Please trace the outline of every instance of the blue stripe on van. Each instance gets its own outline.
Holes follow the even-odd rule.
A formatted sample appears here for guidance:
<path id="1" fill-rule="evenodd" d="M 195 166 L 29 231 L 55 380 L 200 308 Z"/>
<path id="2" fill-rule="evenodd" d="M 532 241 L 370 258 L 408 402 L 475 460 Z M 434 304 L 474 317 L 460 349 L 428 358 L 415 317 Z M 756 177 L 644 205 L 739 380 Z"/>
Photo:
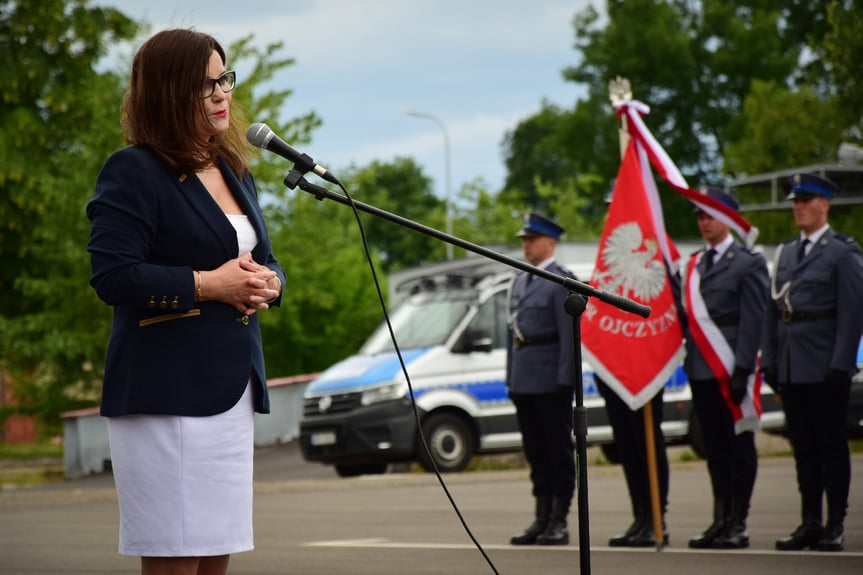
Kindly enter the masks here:
<path id="1" fill-rule="evenodd" d="M 493 380 L 491 381 L 460 382 L 437 386 L 433 389 L 437 390 L 442 388 L 455 389 L 475 398 L 480 404 L 495 403 L 509 399 L 504 380 Z M 672 375 L 666 383 L 665 391 L 678 391 L 689 383 L 681 365 Z M 599 397 L 593 372 L 583 372 L 583 395 L 584 399 Z M 432 390 L 424 387 L 424 389 L 414 389 L 414 396 L 418 398 Z"/>
<path id="2" fill-rule="evenodd" d="M 401 365 L 395 352 L 389 352 L 370 356 L 364 355 L 352 356 L 338 363 L 325 371 L 308 385 L 307 391 L 316 392 L 335 392 L 372 384 L 385 382 L 393 379 L 402 370 Z M 407 366 L 432 348 L 422 348 L 401 352 L 404 362 Z"/>
<path id="3" fill-rule="evenodd" d="M 509 399 L 504 380 L 488 380 L 486 381 L 462 382 L 455 382 L 448 384 L 440 385 L 433 388 L 414 389 L 414 397 L 418 398 L 431 391 L 443 389 L 453 389 L 458 390 L 472 397 L 481 404 L 494 403 L 504 401 Z"/>
<path id="4" fill-rule="evenodd" d="M 325 392 L 338 392 L 363 386 L 392 380 L 402 369 L 395 352 L 391 352 L 372 356 L 353 356 L 331 367 L 309 384 L 307 391 L 318 393 Z M 447 388 L 459 390 L 473 397 L 481 404 L 493 403 L 508 400 L 508 394 L 503 380 L 454 382 L 433 388 L 435 389 Z M 678 391 L 689 383 L 681 365 L 665 384 L 666 391 Z M 599 396 L 592 372 L 583 372 L 583 391 L 585 399 Z M 409 365 L 432 348 L 413 349 L 402 353 L 405 364 Z M 418 398 L 431 390 L 426 388 L 420 389 L 414 388 L 414 396 Z"/>

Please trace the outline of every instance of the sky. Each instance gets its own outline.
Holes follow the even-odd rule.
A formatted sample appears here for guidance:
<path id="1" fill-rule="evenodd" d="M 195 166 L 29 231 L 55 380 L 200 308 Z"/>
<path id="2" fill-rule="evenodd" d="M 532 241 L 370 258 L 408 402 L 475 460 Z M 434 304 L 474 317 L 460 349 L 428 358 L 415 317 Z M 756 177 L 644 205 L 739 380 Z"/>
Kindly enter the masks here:
<path id="1" fill-rule="evenodd" d="M 284 42 L 279 58 L 295 58 L 296 64 L 278 71 L 272 89 L 293 89 L 282 115 L 283 121 L 313 111 L 324 121 L 312 134 L 312 142 L 300 149 L 336 175 L 351 165 L 362 167 L 375 160 L 389 162 L 398 157 L 412 157 L 434 183 L 436 195 L 444 199 L 448 188 L 454 199 L 462 185 L 481 177 L 494 193 L 502 187 L 506 175 L 501 149 L 502 137 L 522 120 L 538 112 L 544 100 L 569 109 L 585 94 L 583 87 L 563 80 L 562 69 L 578 64 L 579 55 L 574 49 L 573 16 L 593 0 L 295 0 L 147 0 L 93 0 L 92 5 L 112 6 L 155 31 L 170 27 L 190 27 L 213 35 L 226 47 L 235 40 L 253 33 L 255 45 L 262 48 L 276 41 Z M 449 188 L 447 184 L 446 140 L 449 144 Z M 245 70 L 228 62 L 228 68 L 236 68 L 240 83 Z M 413 110 L 434 118 L 410 116 L 405 110 Z"/>

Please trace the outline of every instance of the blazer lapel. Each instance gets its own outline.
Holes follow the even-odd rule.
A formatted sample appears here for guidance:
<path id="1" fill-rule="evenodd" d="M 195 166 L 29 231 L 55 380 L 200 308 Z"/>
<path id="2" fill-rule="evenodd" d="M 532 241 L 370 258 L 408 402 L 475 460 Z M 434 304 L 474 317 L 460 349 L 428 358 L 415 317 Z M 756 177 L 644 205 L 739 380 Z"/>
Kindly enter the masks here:
<path id="1" fill-rule="evenodd" d="M 708 274 L 719 273 L 731 264 L 731 260 L 737 255 L 738 247 L 736 243 L 732 243 L 725 251 L 722 256 L 717 258 Z"/>
<path id="2" fill-rule="evenodd" d="M 260 241 L 265 237 L 266 233 L 265 223 L 261 212 L 253 198 L 255 192 L 244 182 L 238 180 L 234 173 L 224 162 L 220 160 L 220 167 L 226 182 L 255 231 Z"/>
<path id="3" fill-rule="evenodd" d="M 818 241 L 813 244 L 809 250 L 809 253 L 806 254 L 801 261 L 795 263 L 795 270 L 799 270 L 803 269 L 822 256 L 824 246 L 829 243 L 826 232 Z M 796 259 L 796 250 L 799 249 L 800 241 L 799 238 L 795 244 L 795 261 Z"/>
<path id="4" fill-rule="evenodd" d="M 228 259 L 236 257 L 239 250 L 235 231 L 222 210 L 195 174 L 184 173 L 180 175 L 177 181 L 179 189 L 188 202 L 199 214 L 207 227 L 211 230 L 222 246 Z"/>

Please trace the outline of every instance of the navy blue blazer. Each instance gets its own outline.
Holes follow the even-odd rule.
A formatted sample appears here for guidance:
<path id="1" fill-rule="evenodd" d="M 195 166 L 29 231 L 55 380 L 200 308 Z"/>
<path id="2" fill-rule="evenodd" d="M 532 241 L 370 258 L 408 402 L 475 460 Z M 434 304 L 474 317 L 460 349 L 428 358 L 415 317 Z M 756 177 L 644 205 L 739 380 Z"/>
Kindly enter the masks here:
<path id="1" fill-rule="evenodd" d="M 230 305 L 216 301 L 194 302 L 195 284 L 193 270 L 211 270 L 238 256 L 237 231 L 194 173 L 176 173 L 152 152 L 141 147 L 130 147 L 114 153 L 104 164 L 97 180 L 95 193 L 85 209 L 92 223 L 89 247 L 92 275 L 90 282 L 100 298 L 113 307 L 113 322 L 106 360 L 100 411 L 103 416 L 135 414 L 159 414 L 203 416 L 224 412 L 237 403 L 251 378 L 256 412 L 270 412 L 258 315 L 245 316 Z M 260 239 L 252 252 L 253 259 L 275 271 L 284 286 L 287 281 L 272 252 L 252 175 L 239 180 L 221 160 L 220 171 Z"/>

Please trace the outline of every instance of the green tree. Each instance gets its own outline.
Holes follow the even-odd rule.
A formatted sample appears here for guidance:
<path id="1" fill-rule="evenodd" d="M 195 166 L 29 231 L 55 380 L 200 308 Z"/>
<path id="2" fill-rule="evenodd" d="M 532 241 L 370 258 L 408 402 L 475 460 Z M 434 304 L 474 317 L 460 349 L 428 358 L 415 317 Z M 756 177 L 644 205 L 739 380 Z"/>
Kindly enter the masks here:
<path id="1" fill-rule="evenodd" d="M 101 358 L 96 351 L 105 347 L 96 343 L 106 334 L 104 320 L 110 314 L 85 291 L 88 277 L 85 246 L 88 230 L 82 212 L 107 147 L 116 147 L 122 142 L 116 117 L 120 102 L 120 80 L 115 74 L 96 72 L 96 65 L 112 43 L 133 37 L 136 24 L 112 8 L 89 8 L 86 1 L 46 0 L 42 2 L 0 1 L 0 62 L 6 75 L 0 119 L 0 229 L 0 368 L 11 374 L 20 411 L 38 414 L 58 427 L 57 413 L 92 399 L 91 374 Z M 4 407 L 0 419 L 10 412 Z"/>
<path id="2" fill-rule="evenodd" d="M 445 226 L 445 202 L 434 196 L 431 179 L 422 173 L 422 168 L 411 158 L 397 158 L 391 163 L 376 161 L 362 168 L 351 167 L 342 179 L 348 183 L 348 191 L 355 200 L 438 230 L 443 230 Z M 369 244 L 380 254 L 383 270 L 387 271 L 419 264 L 423 262 L 444 259 L 445 243 L 421 233 L 367 214 L 361 214 Z"/>
<path id="3" fill-rule="evenodd" d="M 484 181 L 477 179 L 462 186 L 456 197 L 453 228 L 455 235 L 477 245 L 488 246 L 511 246 L 519 243 L 515 235 L 521 225 L 521 213 L 525 210 L 526 202 L 517 194 L 492 193 Z M 454 256 L 464 255 L 464 250 L 455 250 Z"/>
<path id="4" fill-rule="evenodd" d="M 843 124 L 832 101 L 822 99 L 811 88 L 805 87 L 792 91 L 773 82 L 754 81 L 750 92 L 744 102 L 742 112 L 735 120 L 740 126 L 740 138 L 727 144 L 724 151 L 726 173 L 738 177 L 772 171 L 780 167 L 801 166 L 835 161 L 836 151 L 842 138 Z"/>
<path id="5" fill-rule="evenodd" d="M 831 84 L 835 89 L 837 96 L 836 104 L 838 112 L 842 114 L 845 125 L 851 127 L 846 134 L 847 139 L 863 143 L 863 79 L 860 67 L 863 60 L 863 5 L 859 2 L 843 2 L 834 1 L 829 4 L 827 13 L 830 29 L 825 35 L 823 45 L 813 44 L 813 49 L 819 54 L 830 74 Z"/>
<path id="6" fill-rule="evenodd" d="M 695 3 L 684 0 L 607 0 L 606 19 L 591 5 L 576 14 L 573 23 L 578 63 L 563 70 L 564 78 L 587 87 L 587 98 L 577 101 L 572 112 L 543 105 L 539 113 L 516 126 L 505 142 L 508 175 L 505 193 L 518 192 L 533 206 L 542 207 L 533 178 L 562 187 L 562 179 L 591 174 L 610 183 L 619 168 L 618 136 L 613 112 L 608 100 L 608 82 L 618 76 L 629 79 L 635 98 L 651 106 L 645 122 L 693 187 L 721 183 L 724 179 L 723 153 L 727 144 L 741 142 L 748 128 L 737 119 L 755 82 L 795 88 L 809 83 L 822 102 L 830 85 L 830 68 L 821 57 L 809 58 L 831 30 L 827 17 L 828 1 L 778 0 L 706 0 Z M 690 204 L 660 183 L 667 226 L 672 235 L 687 236 L 695 233 L 689 214 Z M 589 219 L 600 220 L 604 212 L 598 197 L 589 197 L 580 212 Z M 835 13 L 852 10 L 846 2 Z M 855 54 L 843 44 L 841 54 Z M 854 26 L 847 25 L 842 34 L 849 34 Z M 857 61 L 847 57 L 841 61 L 852 64 Z M 550 155 L 551 161 L 536 161 Z"/>
<path id="7" fill-rule="evenodd" d="M 134 39 L 140 26 L 113 9 L 89 8 L 86 1 L 0 2 L 0 60 L 8 74 L 0 115 L 0 251 L 0 368 L 9 373 L 18 406 L 3 406 L 0 419 L 12 412 L 37 414 L 42 434 L 55 434 L 60 428 L 59 412 L 98 402 L 111 317 L 111 309 L 99 300 L 89 285 L 89 261 L 85 249 L 89 236 L 89 223 L 83 215 L 98 173 L 107 156 L 124 145 L 120 128 L 120 106 L 128 72 L 99 71 L 109 45 Z M 274 129 L 296 141 L 308 141 L 309 131 L 320 123 L 314 112 L 287 122 L 280 121 L 279 112 L 290 91 L 269 91 L 265 88 L 279 69 L 293 64 L 293 59 L 278 59 L 279 43 L 258 50 L 248 37 L 226 48 L 232 62 L 250 60 L 254 72 L 235 89 L 237 103 L 247 102 L 250 115 L 268 121 Z M 260 155 L 255 167 L 266 201 L 275 203 L 284 195 L 276 159 Z M 271 344 L 278 350 L 278 337 Z"/>
<path id="8" fill-rule="evenodd" d="M 268 377 L 317 372 L 355 352 L 383 317 L 378 296 L 355 217 L 350 208 L 333 202 L 319 201 L 305 192 L 290 196 L 289 201 L 271 205 L 265 210 L 274 251 L 287 276 L 280 309 L 262 314 L 261 322 Z M 386 279 L 380 271 L 380 258 L 371 251 L 382 294 L 387 294 Z"/>

